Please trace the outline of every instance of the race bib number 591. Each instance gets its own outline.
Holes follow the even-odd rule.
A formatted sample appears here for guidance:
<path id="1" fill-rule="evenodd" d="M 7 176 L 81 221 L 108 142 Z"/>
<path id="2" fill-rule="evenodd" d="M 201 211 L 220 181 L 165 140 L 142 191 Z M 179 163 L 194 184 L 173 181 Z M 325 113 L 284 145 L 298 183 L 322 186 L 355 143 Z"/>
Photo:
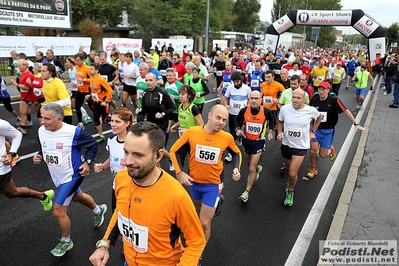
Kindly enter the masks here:
<path id="1" fill-rule="evenodd" d="M 133 220 L 124 216 L 119 212 L 118 213 L 118 227 L 121 234 L 125 240 L 126 241 L 133 246 L 135 250 L 139 253 L 146 253 L 148 250 L 148 227 L 137 225 L 137 224 L 133 222 Z"/>

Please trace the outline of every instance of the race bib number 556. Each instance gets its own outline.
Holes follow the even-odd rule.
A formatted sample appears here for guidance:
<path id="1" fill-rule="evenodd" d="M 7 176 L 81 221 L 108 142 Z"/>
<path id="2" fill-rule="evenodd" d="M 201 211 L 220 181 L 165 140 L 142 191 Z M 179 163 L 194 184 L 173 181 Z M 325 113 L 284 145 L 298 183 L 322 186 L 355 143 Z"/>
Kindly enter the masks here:
<path id="1" fill-rule="evenodd" d="M 196 161 L 201 162 L 207 164 L 216 164 L 218 160 L 220 154 L 220 150 L 221 149 L 208 146 L 198 145 L 197 143 L 196 148 L 195 155 Z"/>

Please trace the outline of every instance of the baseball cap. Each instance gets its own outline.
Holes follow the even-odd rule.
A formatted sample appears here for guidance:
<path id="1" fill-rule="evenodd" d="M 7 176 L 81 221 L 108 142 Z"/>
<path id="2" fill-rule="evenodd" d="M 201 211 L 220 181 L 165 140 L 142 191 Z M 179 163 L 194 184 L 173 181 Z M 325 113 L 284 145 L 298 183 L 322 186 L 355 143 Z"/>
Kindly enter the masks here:
<path id="1" fill-rule="evenodd" d="M 150 50 L 155 50 L 155 48 L 156 47 L 152 46 L 151 45 Z"/>
<path id="2" fill-rule="evenodd" d="M 339 61 L 335 64 L 340 65 L 342 65 L 342 63 L 343 62 Z"/>
<path id="3" fill-rule="evenodd" d="M 362 68 L 367 69 L 367 68 L 366 64 L 362 64 L 361 67 Z"/>
<path id="4" fill-rule="evenodd" d="M 324 81 L 320 83 L 318 87 L 322 87 L 328 89 L 330 89 L 330 84 L 328 82 Z"/>

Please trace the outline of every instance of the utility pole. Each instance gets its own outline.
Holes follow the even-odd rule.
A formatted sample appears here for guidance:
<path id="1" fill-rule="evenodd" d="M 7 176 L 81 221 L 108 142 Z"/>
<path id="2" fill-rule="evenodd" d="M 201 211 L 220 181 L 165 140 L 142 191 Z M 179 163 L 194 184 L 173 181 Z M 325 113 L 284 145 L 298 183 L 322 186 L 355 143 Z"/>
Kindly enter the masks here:
<path id="1" fill-rule="evenodd" d="M 303 38 L 303 43 L 302 47 L 303 49 L 305 45 L 306 35 L 306 25 L 304 25 L 303 36 L 302 40 Z M 306 6 L 305 10 L 309 9 L 308 8 L 308 0 L 306 0 Z"/>
<path id="2" fill-rule="evenodd" d="M 209 22 L 210 4 L 210 0 L 207 0 L 207 8 L 206 21 L 205 38 L 205 51 L 208 51 L 209 45 Z"/>

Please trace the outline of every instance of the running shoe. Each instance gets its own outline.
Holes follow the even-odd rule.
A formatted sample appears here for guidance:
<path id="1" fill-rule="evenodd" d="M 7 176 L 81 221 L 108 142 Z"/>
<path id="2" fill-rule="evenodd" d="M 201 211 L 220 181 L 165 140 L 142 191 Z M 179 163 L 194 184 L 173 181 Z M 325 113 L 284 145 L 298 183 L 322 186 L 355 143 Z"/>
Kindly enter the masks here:
<path id="1" fill-rule="evenodd" d="M 103 136 L 99 136 L 96 138 L 96 142 L 99 143 L 100 143 L 105 141 L 105 137 Z"/>
<path id="2" fill-rule="evenodd" d="M 27 121 L 27 122 L 26 126 L 29 127 L 33 126 L 33 122 L 31 121 Z"/>
<path id="3" fill-rule="evenodd" d="M 201 255 L 197 264 L 197 266 L 201 266 L 202 264 L 202 257 Z"/>
<path id="4" fill-rule="evenodd" d="M 220 208 L 223 203 L 225 199 L 224 195 L 222 194 L 220 194 L 218 204 L 215 211 L 214 217 L 218 216 L 219 215 L 221 211 Z"/>
<path id="5" fill-rule="evenodd" d="M 72 249 L 74 245 L 72 241 L 68 242 L 67 242 L 60 240 L 60 241 L 56 247 L 52 250 L 51 251 L 52 255 L 58 257 L 60 257 L 64 255 L 68 250 Z"/>
<path id="6" fill-rule="evenodd" d="M 361 109 L 361 105 L 357 105 L 356 108 L 356 110 L 360 110 Z"/>
<path id="7" fill-rule="evenodd" d="M 306 176 L 307 178 L 311 179 L 318 175 L 318 171 L 316 167 L 313 167 L 309 169 L 309 171 Z"/>
<path id="8" fill-rule="evenodd" d="M 331 151 L 331 152 L 329 156 L 330 161 L 334 161 L 336 159 L 336 155 L 335 150 L 332 146 Z"/>
<path id="9" fill-rule="evenodd" d="M 259 179 L 260 175 L 260 173 L 262 170 L 263 169 L 261 165 L 257 165 L 256 172 L 256 177 L 255 181 Z"/>
<path id="10" fill-rule="evenodd" d="M 19 155 L 18 154 L 12 159 L 11 166 L 12 167 L 14 167 L 21 159 Z"/>
<path id="11" fill-rule="evenodd" d="M 52 200 L 54 196 L 54 190 L 48 190 L 43 193 L 47 196 L 46 199 L 40 201 L 42 204 L 44 208 L 44 211 L 50 211 L 53 205 L 53 201 Z"/>
<path id="12" fill-rule="evenodd" d="M 246 189 L 241 195 L 239 198 L 241 200 L 245 203 L 248 201 L 249 197 L 249 193 Z"/>
<path id="13" fill-rule="evenodd" d="M 17 129 L 24 135 L 25 135 L 27 134 L 27 130 L 25 129 L 20 127 L 20 128 Z"/>
<path id="14" fill-rule="evenodd" d="M 289 183 L 287 183 L 285 188 L 285 192 L 286 194 L 289 190 Z"/>
<path id="15" fill-rule="evenodd" d="M 101 210 L 99 214 L 95 215 L 94 216 L 94 225 L 95 227 L 99 227 L 103 224 L 104 218 L 104 216 L 107 211 L 107 205 L 105 204 L 100 205 L 99 207 Z"/>
<path id="16" fill-rule="evenodd" d="M 285 201 L 284 199 L 284 204 L 285 206 L 289 206 L 289 207 L 293 205 L 294 191 L 287 191 Z"/>
<path id="17" fill-rule="evenodd" d="M 169 160 L 169 167 L 170 171 L 175 171 L 175 169 L 173 165 L 171 160 Z"/>
<path id="18" fill-rule="evenodd" d="M 119 88 L 118 90 L 118 98 L 122 97 L 121 96 L 121 92 Z"/>
<path id="19" fill-rule="evenodd" d="M 285 162 L 283 162 L 282 165 L 281 169 L 280 167 L 280 172 L 283 173 L 285 173 Z"/>
<path id="20" fill-rule="evenodd" d="M 224 160 L 228 162 L 231 162 L 232 160 L 232 156 L 229 152 L 227 156 L 225 156 Z"/>
<path id="21" fill-rule="evenodd" d="M 21 125 L 21 119 L 17 119 L 15 123 L 15 125 L 16 127 L 20 127 Z"/>

